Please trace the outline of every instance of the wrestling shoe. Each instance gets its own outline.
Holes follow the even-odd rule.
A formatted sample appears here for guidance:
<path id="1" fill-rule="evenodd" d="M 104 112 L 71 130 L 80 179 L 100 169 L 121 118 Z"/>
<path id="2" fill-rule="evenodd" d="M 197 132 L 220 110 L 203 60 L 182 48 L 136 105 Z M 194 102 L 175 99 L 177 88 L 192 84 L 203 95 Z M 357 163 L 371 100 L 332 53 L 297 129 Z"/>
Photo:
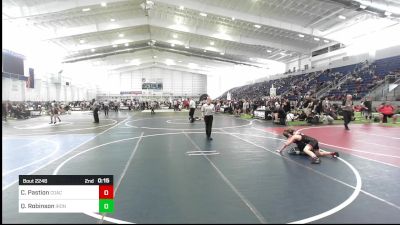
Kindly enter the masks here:
<path id="1" fill-rule="evenodd" d="M 320 159 L 318 157 L 312 158 L 311 164 L 312 163 L 313 164 L 320 164 Z"/>

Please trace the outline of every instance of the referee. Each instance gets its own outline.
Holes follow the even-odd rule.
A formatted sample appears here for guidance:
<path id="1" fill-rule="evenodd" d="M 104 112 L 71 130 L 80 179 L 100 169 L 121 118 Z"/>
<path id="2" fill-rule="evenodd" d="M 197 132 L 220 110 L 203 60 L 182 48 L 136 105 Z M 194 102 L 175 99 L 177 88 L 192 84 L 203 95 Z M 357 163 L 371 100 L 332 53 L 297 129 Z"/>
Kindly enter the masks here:
<path id="1" fill-rule="evenodd" d="M 99 117 L 98 113 L 99 109 L 99 105 L 97 101 L 94 98 L 92 101 L 93 105 L 93 109 L 94 123 L 99 123 Z"/>
<path id="2" fill-rule="evenodd" d="M 206 131 L 207 139 L 209 140 L 213 140 L 211 137 L 212 125 L 213 119 L 213 115 L 215 111 L 215 109 L 214 104 L 211 104 L 211 98 L 209 97 L 207 97 L 207 102 L 204 104 L 203 105 L 201 109 L 203 118 L 204 118 L 205 123 L 206 127 Z"/>
<path id="3" fill-rule="evenodd" d="M 348 126 L 351 120 L 353 111 L 354 110 L 353 105 L 352 96 L 353 95 L 349 94 L 345 97 L 347 98 L 343 100 L 342 105 L 343 117 L 344 121 L 344 125 L 346 130 L 350 130 Z"/>
<path id="4" fill-rule="evenodd" d="M 194 114 L 196 106 L 196 104 L 194 100 L 192 99 L 194 98 L 190 98 L 189 109 L 190 107 L 189 115 L 189 119 L 192 124 L 194 121 Z"/>

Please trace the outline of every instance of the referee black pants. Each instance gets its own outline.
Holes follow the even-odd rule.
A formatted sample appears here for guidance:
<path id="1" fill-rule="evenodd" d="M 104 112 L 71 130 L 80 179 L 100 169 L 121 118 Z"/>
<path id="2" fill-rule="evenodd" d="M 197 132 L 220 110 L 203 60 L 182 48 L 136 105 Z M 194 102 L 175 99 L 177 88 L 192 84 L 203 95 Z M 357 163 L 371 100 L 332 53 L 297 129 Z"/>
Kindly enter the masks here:
<path id="1" fill-rule="evenodd" d="M 94 121 L 95 123 L 99 123 L 99 119 L 98 110 L 97 108 L 93 111 Z"/>
<path id="2" fill-rule="evenodd" d="M 210 138 L 211 137 L 212 125 L 213 119 L 213 115 L 207 115 L 209 116 L 204 116 L 204 119 L 206 127 L 206 132 L 207 138 Z"/>
<path id="3" fill-rule="evenodd" d="M 194 122 L 194 120 L 193 115 L 194 117 L 195 108 L 190 108 L 189 115 L 190 122 Z"/>
<path id="4" fill-rule="evenodd" d="M 107 116 L 109 111 L 109 107 L 107 106 L 105 106 L 104 109 L 105 116 Z"/>
<path id="5" fill-rule="evenodd" d="M 350 111 L 343 110 L 343 114 L 344 124 L 345 128 L 348 129 L 348 124 L 350 123 L 352 115 L 352 112 Z"/>

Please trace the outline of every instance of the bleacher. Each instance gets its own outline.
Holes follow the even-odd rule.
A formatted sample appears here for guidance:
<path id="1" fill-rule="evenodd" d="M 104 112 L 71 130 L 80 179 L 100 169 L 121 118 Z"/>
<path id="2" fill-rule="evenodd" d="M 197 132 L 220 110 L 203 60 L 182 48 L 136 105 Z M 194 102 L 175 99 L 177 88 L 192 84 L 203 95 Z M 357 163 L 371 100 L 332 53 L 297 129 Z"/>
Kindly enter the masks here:
<path id="1" fill-rule="evenodd" d="M 385 76 L 395 71 L 400 69 L 400 56 L 393 57 L 377 60 L 368 66 L 368 62 L 360 62 L 360 63 L 333 68 L 325 71 L 320 71 L 293 76 L 290 76 L 278 79 L 266 81 L 249 85 L 233 88 L 229 91 L 235 99 L 241 99 L 245 98 L 250 99 L 254 99 L 269 95 L 269 90 L 273 84 L 276 89 L 277 95 L 285 94 L 289 100 L 297 100 L 308 94 L 313 94 L 330 84 L 332 84 L 343 77 L 349 75 L 348 79 L 340 86 L 340 89 L 334 89 L 327 93 L 324 97 L 328 97 L 334 100 L 338 100 L 348 93 L 352 93 L 355 100 L 359 100 L 366 95 L 375 87 L 381 83 Z M 226 99 L 227 93 L 226 91 L 220 98 Z"/>
<path id="2" fill-rule="evenodd" d="M 358 64 L 351 64 L 353 65 L 349 65 L 335 68 L 331 69 L 331 72 L 336 73 L 340 73 L 344 75 L 345 75 L 352 72 L 353 70 L 354 72 L 354 70 Z"/>
<path id="3" fill-rule="evenodd" d="M 374 64 L 368 66 L 358 64 L 354 67 L 347 67 L 347 69 L 352 69 L 348 71 L 342 70 L 341 71 L 351 75 L 340 87 L 340 89 L 334 89 L 329 92 L 324 96 L 334 100 L 338 100 L 342 97 L 348 93 L 353 93 L 354 99 L 357 100 L 363 97 L 367 94 L 369 89 L 376 85 L 372 85 L 376 79 L 373 78 L 374 74 L 373 70 Z M 363 66 L 365 67 L 357 67 L 357 65 Z"/>
<path id="4" fill-rule="evenodd" d="M 394 57 L 386 58 L 384 59 L 380 59 L 375 61 L 376 68 L 375 69 L 375 73 L 379 76 L 385 76 L 391 72 L 392 72 L 399 69 L 400 67 L 400 56 L 396 56 Z"/>

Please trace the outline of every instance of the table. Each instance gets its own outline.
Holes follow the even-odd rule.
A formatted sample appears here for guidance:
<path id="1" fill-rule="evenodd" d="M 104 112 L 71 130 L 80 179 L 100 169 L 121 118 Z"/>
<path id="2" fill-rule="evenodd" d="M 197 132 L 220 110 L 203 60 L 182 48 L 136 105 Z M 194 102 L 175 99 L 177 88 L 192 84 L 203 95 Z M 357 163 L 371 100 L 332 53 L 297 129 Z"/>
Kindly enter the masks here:
<path id="1" fill-rule="evenodd" d="M 41 115 L 41 111 L 39 110 L 27 110 L 30 112 L 30 116 L 40 116 Z"/>
<path id="2" fill-rule="evenodd" d="M 254 111 L 254 116 L 257 118 L 268 120 L 269 116 L 268 115 L 272 113 L 270 110 L 269 110 L 258 109 Z"/>

